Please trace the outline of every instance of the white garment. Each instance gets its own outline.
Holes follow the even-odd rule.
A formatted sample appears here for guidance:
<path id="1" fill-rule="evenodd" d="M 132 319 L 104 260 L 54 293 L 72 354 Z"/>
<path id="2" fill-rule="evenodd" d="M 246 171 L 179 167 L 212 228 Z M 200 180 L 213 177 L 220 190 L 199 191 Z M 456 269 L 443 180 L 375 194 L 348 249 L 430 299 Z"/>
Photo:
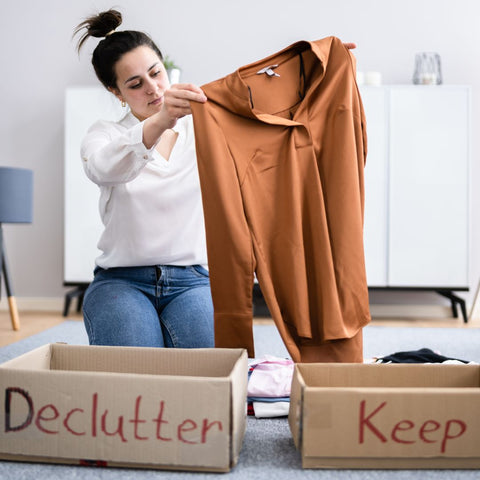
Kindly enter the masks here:
<path id="1" fill-rule="evenodd" d="M 249 363 L 249 367 L 254 367 L 248 380 L 247 393 L 248 397 L 264 397 L 271 398 L 286 397 L 290 396 L 292 379 L 294 368 L 294 362 L 290 359 L 285 359 L 269 355 L 265 355 L 260 359 Z"/>
<path id="2" fill-rule="evenodd" d="M 269 418 L 287 416 L 289 415 L 290 402 L 280 401 L 282 402 L 253 402 L 253 406 L 254 414 L 256 418 Z"/>
<path id="3" fill-rule="evenodd" d="M 97 121 L 89 130 L 82 143 L 81 154 L 85 171 L 88 177 L 100 187 L 99 211 L 105 228 L 97 247 L 103 252 L 96 260 L 96 264 L 103 268 L 123 266 L 173 265 L 207 265 L 206 243 L 203 210 L 196 158 L 193 124 L 191 115 L 179 119 L 174 130 L 179 134 L 168 161 L 153 148 L 148 150 L 142 142 L 143 124 L 130 113 L 118 122 Z"/>

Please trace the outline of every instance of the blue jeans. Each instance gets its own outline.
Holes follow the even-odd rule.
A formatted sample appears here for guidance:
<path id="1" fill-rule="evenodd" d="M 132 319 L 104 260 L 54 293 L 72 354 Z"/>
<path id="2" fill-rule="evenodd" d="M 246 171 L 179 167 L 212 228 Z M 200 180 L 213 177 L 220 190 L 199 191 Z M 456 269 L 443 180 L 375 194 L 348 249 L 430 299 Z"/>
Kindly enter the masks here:
<path id="1" fill-rule="evenodd" d="M 83 303 L 83 312 L 85 325 L 91 345 L 108 345 L 187 348 L 205 348 L 214 346 L 213 311 L 208 271 L 200 265 L 182 267 L 177 266 L 121 267 L 108 269 L 96 268 L 94 279 L 86 291 Z"/>

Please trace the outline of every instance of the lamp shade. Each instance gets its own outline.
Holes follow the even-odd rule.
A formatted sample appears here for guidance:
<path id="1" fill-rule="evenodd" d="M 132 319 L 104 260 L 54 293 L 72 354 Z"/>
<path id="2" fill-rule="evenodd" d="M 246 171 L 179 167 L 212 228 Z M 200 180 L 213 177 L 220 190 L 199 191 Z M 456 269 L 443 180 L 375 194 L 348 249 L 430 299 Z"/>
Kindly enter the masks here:
<path id="1" fill-rule="evenodd" d="M 26 169 L 7 167 L 0 167 L 0 223 L 31 223 L 33 214 L 33 171 Z"/>

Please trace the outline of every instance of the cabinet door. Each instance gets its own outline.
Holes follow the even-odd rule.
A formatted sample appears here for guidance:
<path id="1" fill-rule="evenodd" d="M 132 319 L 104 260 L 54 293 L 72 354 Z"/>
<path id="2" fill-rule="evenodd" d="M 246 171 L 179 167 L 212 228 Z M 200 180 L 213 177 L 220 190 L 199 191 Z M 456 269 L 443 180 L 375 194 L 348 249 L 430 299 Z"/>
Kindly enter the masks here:
<path id="1" fill-rule="evenodd" d="M 100 118 L 108 120 L 118 120 L 126 113 L 112 94 L 102 87 L 70 87 L 66 89 L 65 100 L 65 128 L 64 177 L 65 183 L 64 216 L 64 282 L 73 284 L 80 283 L 89 283 L 93 278 L 93 270 L 95 263 L 95 258 L 102 253 L 97 247 L 103 228 L 98 209 L 99 188 L 85 174 L 80 156 L 80 145 L 89 127 Z"/>
<path id="2" fill-rule="evenodd" d="M 368 286 L 381 287 L 387 286 L 387 184 L 388 144 L 387 140 L 388 130 L 386 97 L 387 93 L 386 89 L 382 87 L 376 87 L 362 86 L 360 91 L 364 107 L 367 124 L 367 160 L 365 168 L 365 203 L 364 240 L 367 280 Z"/>
<path id="3" fill-rule="evenodd" d="M 426 287 L 468 287 L 468 218 L 469 88 L 441 86 L 393 87 L 390 92 L 390 121 L 389 256 L 388 279 L 389 286 Z"/>

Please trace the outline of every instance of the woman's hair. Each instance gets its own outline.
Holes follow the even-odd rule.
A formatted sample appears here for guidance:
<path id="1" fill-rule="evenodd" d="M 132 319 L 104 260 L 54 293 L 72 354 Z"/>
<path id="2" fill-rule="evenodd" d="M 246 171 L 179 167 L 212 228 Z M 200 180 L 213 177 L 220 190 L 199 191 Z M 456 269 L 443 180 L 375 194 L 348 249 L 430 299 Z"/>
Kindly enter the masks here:
<path id="1" fill-rule="evenodd" d="M 82 30 L 86 30 L 79 39 L 77 46 L 77 50 L 79 53 L 86 40 L 90 37 L 103 38 L 98 44 L 93 53 L 92 60 L 92 64 L 96 74 L 101 83 L 107 88 L 117 88 L 117 80 L 115 70 L 115 66 L 122 56 L 132 50 L 140 46 L 147 46 L 151 48 L 158 54 L 159 58 L 163 61 L 163 57 L 159 49 L 150 37 L 146 34 L 142 32 L 129 30 L 116 32 L 116 30 L 122 23 L 122 14 L 116 10 L 111 9 L 90 17 L 85 20 L 76 27 L 73 36 L 79 34 Z"/>

